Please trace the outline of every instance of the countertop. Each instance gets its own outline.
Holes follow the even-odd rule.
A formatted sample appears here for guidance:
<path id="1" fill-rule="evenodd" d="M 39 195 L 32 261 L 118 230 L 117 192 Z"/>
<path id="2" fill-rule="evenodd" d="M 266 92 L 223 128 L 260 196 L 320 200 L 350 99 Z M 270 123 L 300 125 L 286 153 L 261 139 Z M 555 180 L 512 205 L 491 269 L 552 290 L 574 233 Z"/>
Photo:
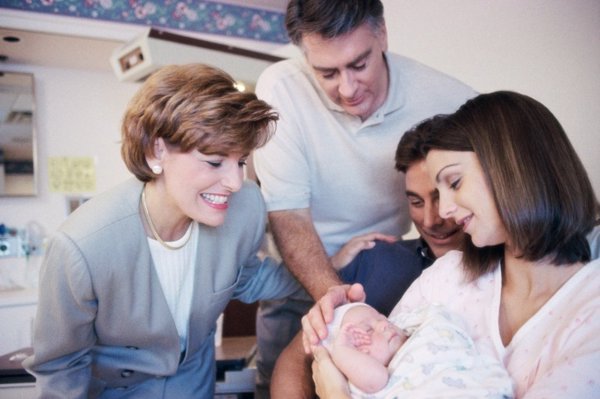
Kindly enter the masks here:
<path id="1" fill-rule="evenodd" d="M 38 288 L 25 288 L 23 289 L 0 290 L 0 307 L 24 305 L 37 304 L 38 296 Z"/>

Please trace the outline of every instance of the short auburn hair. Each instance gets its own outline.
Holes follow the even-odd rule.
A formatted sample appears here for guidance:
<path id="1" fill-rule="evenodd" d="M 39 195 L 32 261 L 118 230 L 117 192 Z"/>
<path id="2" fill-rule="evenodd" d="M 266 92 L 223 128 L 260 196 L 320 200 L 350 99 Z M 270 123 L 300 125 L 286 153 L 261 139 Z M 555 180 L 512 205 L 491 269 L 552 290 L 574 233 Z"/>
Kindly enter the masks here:
<path id="1" fill-rule="evenodd" d="M 197 150 L 205 154 L 227 154 L 234 153 L 249 154 L 253 150 L 264 145 L 273 134 L 278 116 L 268 104 L 258 99 L 254 93 L 241 92 L 236 88 L 234 79 L 222 70 L 203 64 L 167 65 L 151 75 L 132 99 L 125 113 L 122 125 L 122 138 L 121 155 L 128 169 L 141 181 L 147 182 L 155 178 L 146 161 L 146 156 L 152 154 L 155 141 L 160 138 L 170 145 L 182 152 Z"/>

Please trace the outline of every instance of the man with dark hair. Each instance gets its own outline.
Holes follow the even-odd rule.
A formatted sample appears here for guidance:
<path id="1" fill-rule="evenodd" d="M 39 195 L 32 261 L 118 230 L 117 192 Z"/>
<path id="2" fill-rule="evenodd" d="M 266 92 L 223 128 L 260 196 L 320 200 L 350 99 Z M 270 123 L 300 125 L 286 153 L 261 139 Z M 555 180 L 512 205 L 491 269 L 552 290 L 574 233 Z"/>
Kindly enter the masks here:
<path id="1" fill-rule="evenodd" d="M 360 236 L 353 239 L 331 258 L 334 267 L 340 268 L 339 275 L 343 282 L 348 283 L 358 282 L 362 284 L 367 295 L 365 302 L 387 315 L 397 303 L 413 281 L 437 258 L 445 255 L 448 251 L 460 248 L 464 235 L 462 230 L 452 219 L 442 219 L 438 212 L 439 195 L 429 177 L 425 164 L 425 158 L 419 149 L 436 122 L 440 121 L 438 117 L 423 122 L 404 134 L 397 148 L 395 159 L 396 169 L 406 175 L 406 196 L 408 200 L 410 217 L 420 235 L 419 239 L 399 241 L 391 243 L 378 241 L 373 247 L 359 252 L 358 248 L 368 248 L 365 242 L 369 240 L 369 236 Z M 290 345 L 285 349 L 277 362 L 271 387 L 271 391 L 274 398 L 292 397 L 297 398 L 312 396 L 309 357 L 305 356 L 302 346 L 300 332 Z"/>
<path id="2" fill-rule="evenodd" d="M 452 219 L 443 219 L 439 216 L 438 207 L 439 194 L 428 177 L 424 156 L 419 149 L 434 126 L 442 117 L 436 117 L 424 121 L 403 135 L 397 148 L 395 159 L 396 169 L 404 174 L 409 216 L 420 236 L 418 239 L 389 242 L 378 241 L 376 246 L 369 235 L 356 237 L 347 244 L 332 258 L 332 262 L 343 282 L 351 284 L 357 282 L 362 284 L 367 295 L 366 302 L 387 316 L 412 282 L 421 274 L 422 270 L 431 265 L 435 259 L 454 249 L 459 249 L 464 235 L 462 229 Z M 374 248 L 360 252 L 351 249 L 352 241 L 368 241 Z M 344 255 L 345 249 L 348 253 L 345 260 L 355 257 L 349 263 L 336 260 Z M 369 248 L 364 244 L 359 246 L 355 244 L 356 248 Z"/>
<path id="3" fill-rule="evenodd" d="M 285 263 L 306 289 L 307 295 L 280 303 L 261 303 L 257 322 L 259 374 L 268 382 L 269 370 L 280 351 L 300 327 L 300 318 L 308 309 L 313 299 L 318 299 L 332 286 L 340 283 L 340 278 L 328 259 L 353 237 L 372 232 L 398 237 L 409 230 L 410 220 L 404 195 L 404 178 L 391 167 L 395 147 L 403 133 L 418 122 L 435 114 L 452 112 L 476 93 L 461 82 L 410 59 L 388 52 L 387 35 L 381 0 L 291 0 L 288 5 L 286 23 L 290 38 L 302 51 L 303 57 L 279 62 L 268 68 L 259 79 L 256 89 L 257 95 L 274 106 L 281 116 L 275 137 L 262 149 L 255 153 L 255 167 L 268 208 L 270 226 L 278 249 Z"/>

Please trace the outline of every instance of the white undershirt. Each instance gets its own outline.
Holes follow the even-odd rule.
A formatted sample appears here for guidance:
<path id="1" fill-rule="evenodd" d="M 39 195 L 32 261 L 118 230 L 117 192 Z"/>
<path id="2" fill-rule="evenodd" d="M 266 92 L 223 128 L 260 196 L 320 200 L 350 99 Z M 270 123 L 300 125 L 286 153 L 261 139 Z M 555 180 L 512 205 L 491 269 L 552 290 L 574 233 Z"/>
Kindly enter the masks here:
<path id="1" fill-rule="evenodd" d="M 197 223 L 192 222 L 183 237 L 176 241 L 166 242 L 172 246 L 178 246 L 187 241 L 186 245 L 176 250 L 166 248 L 157 241 L 148 236 L 148 241 L 151 254 L 165 298 L 174 321 L 180 338 L 180 350 L 184 352 L 186 345 L 193 287 L 193 279 L 197 253 L 198 229 Z"/>

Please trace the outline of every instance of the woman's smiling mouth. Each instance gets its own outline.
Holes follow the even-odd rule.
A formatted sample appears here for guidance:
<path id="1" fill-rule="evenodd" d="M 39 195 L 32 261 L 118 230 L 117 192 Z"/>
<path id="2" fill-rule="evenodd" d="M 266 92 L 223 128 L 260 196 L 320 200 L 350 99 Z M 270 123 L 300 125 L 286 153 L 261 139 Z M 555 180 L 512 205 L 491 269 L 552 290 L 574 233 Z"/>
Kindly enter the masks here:
<path id="1" fill-rule="evenodd" d="M 214 194 L 206 193 L 202 193 L 201 196 L 205 201 L 214 207 L 221 208 L 226 208 L 228 204 L 228 200 L 229 196 L 225 195 Z"/>
<path id="2" fill-rule="evenodd" d="M 458 221 L 457 220 L 457 224 L 462 226 L 462 227 L 465 232 L 469 224 L 473 217 L 473 215 L 468 215 L 470 216 L 465 217 Z"/>

